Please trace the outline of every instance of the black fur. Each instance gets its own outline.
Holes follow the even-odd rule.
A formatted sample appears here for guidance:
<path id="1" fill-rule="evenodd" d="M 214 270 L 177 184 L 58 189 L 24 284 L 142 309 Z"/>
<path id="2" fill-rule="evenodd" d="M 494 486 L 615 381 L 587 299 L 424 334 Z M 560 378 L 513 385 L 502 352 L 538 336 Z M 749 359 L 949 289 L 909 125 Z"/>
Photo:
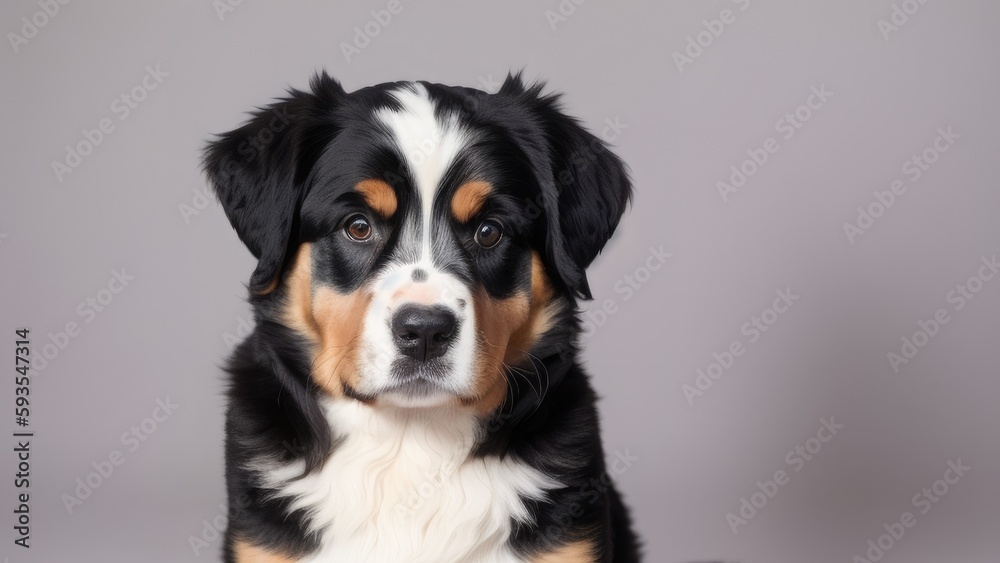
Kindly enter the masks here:
<path id="1" fill-rule="evenodd" d="M 530 352 L 530 360 L 515 368 L 535 384 L 511 387 L 501 408 L 483 423 L 488 430 L 474 455 L 515 457 L 564 483 L 546 502 L 527 502 L 535 523 L 515 529 L 512 546 L 527 557 L 580 538 L 596 538 L 600 561 L 633 562 L 640 559 L 628 512 L 606 473 L 594 392 L 577 360 L 578 325 L 576 299 L 591 297 L 585 271 L 612 235 L 630 199 L 631 185 L 624 164 L 599 140 L 562 112 L 556 96 L 543 95 L 540 85 L 526 87 L 519 76 L 510 76 L 497 94 L 424 83 L 440 111 L 460 111 L 463 121 L 480 133 L 478 144 L 458 157 L 441 189 L 452 190 L 473 174 L 490 182 L 500 194 L 480 213 L 504 216 L 509 233 L 495 252 L 487 253 L 468 243 L 471 232 L 449 234 L 448 262 L 439 265 L 500 299 L 531 284 L 530 251 L 537 250 L 556 289 L 571 305 Z M 291 90 L 285 98 L 255 112 L 249 122 L 207 145 L 204 168 L 234 229 L 259 262 L 248 283 L 258 327 L 231 357 L 226 455 L 231 517 L 226 536 L 225 561 L 234 561 L 233 544 L 236 537 L 249 538 L 259 545 L 295 556 L 315 550 L 318 539 L 305 534 L 305 514 L 287 512 L 288 502 L 269 499 L 243 468 L 255 456 L 305 460 L 307 473 L 320 467 L 336 447 L 318 399 L 322 393 L 310 379 L 310 361 L 304 339 L 282 323 L 280 315 L 285 292 L 281 281 L 298 246 L 309 241 L 320 251 L 315 274 L 341 290 L 353 290 L 383 265 L 390 254 L 405 252 L 407 242 L 393 221 L 375 226 L 384 237 L 371 251 L 351 250 L 330 236 L 347 216 L 364 205 L 349 188 L 365 177 L 381 177 L 394 187 L 402 207 L 406 206 L 409 172 L 373 117 L 376 111 L 398 105 L 388 92 L 404 84 L 384 84 L 348 94 L 324 72 L 312 79 L 310 91 Z"/>

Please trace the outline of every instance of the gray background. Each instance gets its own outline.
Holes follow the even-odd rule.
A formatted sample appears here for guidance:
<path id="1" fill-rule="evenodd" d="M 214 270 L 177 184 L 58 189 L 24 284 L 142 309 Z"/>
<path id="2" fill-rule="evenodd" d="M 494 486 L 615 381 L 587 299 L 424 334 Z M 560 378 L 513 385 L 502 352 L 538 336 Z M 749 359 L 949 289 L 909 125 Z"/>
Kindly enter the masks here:
<path id="1" fill-rule="evenodd" d="M 881 560 L 906 563 L 996 561 L 1000 550 L 1000 454 L 997 437 L 1000 279 L 983 282 L 981 292 L 958 312 L 947 294 L 976 274 L 981 260 L 1000 251 L 997 125 L 1000 5 L 989 0 L 929 1 L 886 39 L 878 24 L 909 0 L 765 1 L 652 2 L 586 1 L 553 27 L 545 12 L 560 10 L 558 0 L 500 2 L 410 1 L 348 62 L 341 50 L 389 1 L 267 3 L 246 1 L 220 16 L 210 2 L 70 2 L 19 49 L 0 47 L 4 85 L 0 248 L 3 362 L 12 376 L 14 328 L 30 326 L 36 354 L 71 321 L 82 328 L 32 379 L 32 549 L 13 546 L 13 440 L 8 433 L 1 455 L 3 555 L 11 561 L 216 561 L 221 543 L 204 528 L 222 515 L 222 375 L 218 368 L 248 317 L 243 285 L 254 265 L 214 202 L 204 205 L 198 151 L 208 134 L 236 127 L 250 110 L 325 68 L 350 90 L 384 81 L 412 78 L 491 89 L 512 68 L 566 93 L 567 108 L 598 133 L 616 119 L 626 127 L 607 135 L 633 170 L 637 196 L 616 237 L 590 271 L 596 309 L 609 299 L 612 313 L 586 337 L 585 357 L 601 394 L 606 449 L 639 458 L 617 479 L 633 509 L 650 561 L 849 562 L 908 510 L 917 521 Z M 726 202 L 715 185 L 772 136 L 781 148 Z M 899 178 L 908 189 L 852 245 L 842 227 Z M 787 470 L 790 480 L 734 535 L 726 517 L 778 470 Z M 691 405 L 681 390 L 737 339 L 747 351 Z M 951 318 L 897 374 L 887 358 L 941 307 Z M 107 117 L 116 128 L 60 182 L 51 165 Z M 672 57 L 728 7 L 736 18 L 682 73 Z M 69 515 L 62 500 L 115 449 L 126 461 Z M 801 297 L 752 345 L 740 327 L 770 306 L 777 290 L 788 288 Z M 961 137 L 914 183 L 901 168 L 949 126 Z M 824 416 L 845 426 L 797 473 L 785 454 L 817 434 Z M 950 459 L 972 468 L 924 515 L 911 499 L 943 476 Z M 180 406 L 133 452 L 120 439 L 166 397 Z M 170 74 L 123 120 L 112 101 L 141 83 L 148 64 Z M 834 95 L 786 140 L 775 126 L 822 85 Z M 24 0 L 2 3 L 1 31 L 17 33 L 40 5 Z M 13 432 L 13 380 L 4 376 L 0 427 Z M 659 247 L 673 256 L 656 272 L 636 272 Z M 134 278 L 120 294 L 101 293 L 120 269 Z M 631 274 L 645 281 L 630 297 L 617 290 Z M 114 299 L 91 317 L 86 299 Z M 205 535 L 208 545 L 196 556 L 190 538 Z M 179 206 L 204 207 L 185 219 Z"/>

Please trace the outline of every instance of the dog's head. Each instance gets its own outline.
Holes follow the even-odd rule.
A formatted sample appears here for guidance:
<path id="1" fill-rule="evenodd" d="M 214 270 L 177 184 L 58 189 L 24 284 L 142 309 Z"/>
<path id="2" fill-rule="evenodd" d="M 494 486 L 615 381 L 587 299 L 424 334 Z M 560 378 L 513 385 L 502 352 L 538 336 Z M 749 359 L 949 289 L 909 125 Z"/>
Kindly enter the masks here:
<path id="1" fill-rule="evenodd" d="M 254 113 L 250 122 L 212 142 L 206 150 L 205 169 L 236 232 L 259 261 L 248 286 L 259 315 L 298 332 L 310 343 L 313 381 L 330 396 L 411 408 L 454 403 L 488 412 L 501 402 L 508 388 L 504 369 L 522 364 L 557 323 L 573 325 L 577 297 L 591 297 L 584 272 L 614 232 L 632 190 L 624 166 L 603 143 L 561 112 L 555 97 L 542 95 L 538 86 L 526 88 L 518 77 L 509 77 L 498 94 L 425 83 L 391 83 L 348 93 L 324 73 L 314 79 L 308 92 L 292 90 L 287 97 Z"/>

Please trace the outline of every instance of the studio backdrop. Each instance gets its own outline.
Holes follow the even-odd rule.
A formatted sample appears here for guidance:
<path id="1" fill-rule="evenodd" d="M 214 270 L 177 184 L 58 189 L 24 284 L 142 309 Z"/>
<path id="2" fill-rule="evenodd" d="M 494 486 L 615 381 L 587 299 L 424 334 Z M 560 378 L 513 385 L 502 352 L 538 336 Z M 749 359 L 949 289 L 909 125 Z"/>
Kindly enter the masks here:
<path id="1" fill-rule="evenodd" d="M 495 92 L 511 70 L 563 94 L 563 107 L 628 163 L 636 195 L 618 230 L 588 273 L 594 299 L 583 304 L 583 357 L 598 392 L 607 467 L 632 510 L 648 562 L 730 561 L 748 563 L 988 563 L 1000 558 L 1000 408 L 1000 185 L 997 178 L 1000 117 L 1000 4 L 989 0 L 853 0 L 837 2 L 774 0 L 649 1 L 561 0 L 490 2 L 406 0 L 267 2 L 240 0 L 165 2 L 18 0 L 2 4 L 2 199 L 0 203 L 0 391 L 3 556 L 11 563 L 219 561 L 227 515 L 223 473 L 224 360 L 253 327 L 245 284 L 256 263 L 233 231 L 201 171 L 201 150 L 213 134 L 233 129 L 260 107 L 324 69 L 349 91 L 392 80 L 422 80 Z"/>

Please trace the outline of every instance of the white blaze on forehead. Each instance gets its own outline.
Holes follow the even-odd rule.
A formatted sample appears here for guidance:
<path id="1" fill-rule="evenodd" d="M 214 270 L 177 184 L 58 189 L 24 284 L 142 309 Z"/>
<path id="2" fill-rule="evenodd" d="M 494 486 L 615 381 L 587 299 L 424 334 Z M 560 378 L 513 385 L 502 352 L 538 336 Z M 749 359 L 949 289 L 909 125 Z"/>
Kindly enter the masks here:
<path id="1" fill-rule="evenodd" d="M 403 107 L 399 110 L 384 109 L 379 112 L 378 117 L 393 134 L 415 183 L 421 206 L 422 232 L 422 259 L 428 262 L 430 258 L 431 211 L 435 195 L 442 179 L 458 153 L 467 143 L 468 135 L 460 128 L 456 115 L 436 117 L 435 107 L 425 87 L 420 84 L 412 84 L 412 89 L 405 87 L 391 93 Z"/>

